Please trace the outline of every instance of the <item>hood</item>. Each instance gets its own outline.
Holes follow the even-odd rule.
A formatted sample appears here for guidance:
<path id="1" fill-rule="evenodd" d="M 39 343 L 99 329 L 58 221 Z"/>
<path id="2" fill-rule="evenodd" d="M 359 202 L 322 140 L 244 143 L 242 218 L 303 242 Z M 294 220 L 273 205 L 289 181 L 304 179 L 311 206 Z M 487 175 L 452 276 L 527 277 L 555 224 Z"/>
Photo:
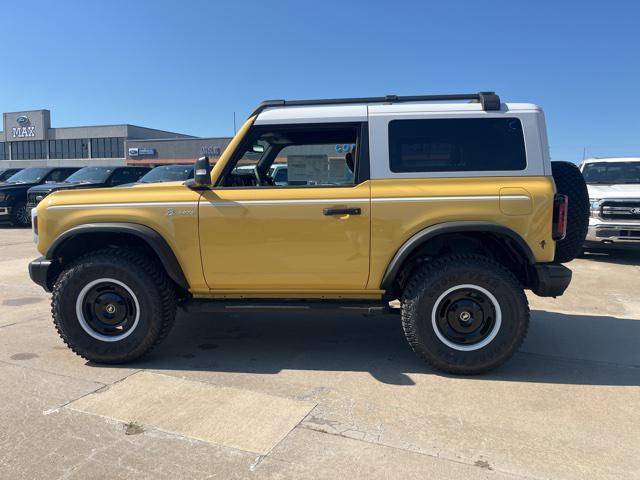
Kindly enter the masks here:
<path id="1" fill-rule="evenodd" d="M 640 184 L 587 184 L 590 199 L 591 198 L 596 199 L 619 198 L 640 198 Z"/>
<path id="2" fill-rule="evenodd" d="M 83 183 L 79 182 L 75 183 L 69 183 L 62 182 L 58 183 L 49 183 L 41 184 L 29 189 L 31 193 L 42 192 L 49 193 L 53 191 L 83 188 L 93 188 L 102 185 L 102 183 Z"/>
<path id="3" fill-rule="evenodd" d="M 22 183 L 14 184 L 4 183 L 0 183 L 0 192 L 5 192 L 13 190 L 25 190 L 39 184 L 35 183 Z"/>

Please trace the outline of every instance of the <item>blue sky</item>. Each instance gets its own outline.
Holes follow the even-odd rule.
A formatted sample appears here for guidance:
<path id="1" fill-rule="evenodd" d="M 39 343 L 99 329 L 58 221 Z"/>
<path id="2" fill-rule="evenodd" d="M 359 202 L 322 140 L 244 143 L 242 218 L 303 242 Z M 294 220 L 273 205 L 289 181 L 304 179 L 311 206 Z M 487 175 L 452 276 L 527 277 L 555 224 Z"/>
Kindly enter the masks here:
<path id="1" fill-rule="evenodd" d="M 577 161 L 586 155 L 640 155 L 640 2 L 540 1 L 335 1 L 329 0 L 204 2 L 178 1 L 51 1 L 5 2 L 0 30 L 0 112 L 49 107 L 55 127 L 95 124 L 129 123 L 204 136 L 224 136 L 232 134 L 234 110 L 240 123 L 261 100 L 269 98 L 300 98 L 470 92 L 495 89 L 504 100 L 536 102 L 546 111 L 552 157 Z"/>

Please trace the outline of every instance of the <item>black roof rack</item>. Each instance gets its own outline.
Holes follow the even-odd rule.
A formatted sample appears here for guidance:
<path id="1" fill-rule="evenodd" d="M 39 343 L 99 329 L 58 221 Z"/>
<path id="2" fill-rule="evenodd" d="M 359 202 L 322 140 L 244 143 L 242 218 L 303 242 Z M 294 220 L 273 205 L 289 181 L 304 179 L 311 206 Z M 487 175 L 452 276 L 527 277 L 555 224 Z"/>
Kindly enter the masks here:
<path id="1" fill-rule="evenodd" d="M 491 111 L 500 110 L 500 97 L 494 92 L 478 92 L 480 93 L 467 94 L 431 95 L 409 96 L 403 96 L 389 95 L 382 97 L 347 98 L 329 99 L 295 100 L 267 100 L 263 102 L 254 110 L 250 116 L 255 116 L 267 108 L 272 107 L 301 106 L 355 104 L 415 102 L 428 101 L 474 100 L 480 102 L 485 111 Z"/>

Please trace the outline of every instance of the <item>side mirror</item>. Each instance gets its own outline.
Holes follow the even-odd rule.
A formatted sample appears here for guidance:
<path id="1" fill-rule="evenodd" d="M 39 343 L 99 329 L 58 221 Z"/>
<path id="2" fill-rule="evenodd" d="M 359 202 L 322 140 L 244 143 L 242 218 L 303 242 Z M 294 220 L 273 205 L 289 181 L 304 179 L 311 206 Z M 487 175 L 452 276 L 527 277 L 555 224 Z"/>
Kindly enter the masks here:
<path id="1" fill-rule="evenodd" d="M 198 187 L 202 187 L 211 185 L 211 174 L 210 176 L 211 169 L 209 160 L 210 159 L 206 156 L 198 158 L 195 162 L 194 167 L 194 178 L 193 182 L 194 186 Z"/>

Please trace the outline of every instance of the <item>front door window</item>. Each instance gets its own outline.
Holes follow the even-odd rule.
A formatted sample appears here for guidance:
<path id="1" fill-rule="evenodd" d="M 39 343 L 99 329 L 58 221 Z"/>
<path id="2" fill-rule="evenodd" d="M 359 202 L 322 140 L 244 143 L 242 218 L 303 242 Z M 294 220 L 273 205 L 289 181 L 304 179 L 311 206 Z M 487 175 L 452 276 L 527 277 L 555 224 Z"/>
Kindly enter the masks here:
<path id="1" fill-rule="evenodd" d="M 358 127 L 354 125 L 336 126 L 319 126 L 312 127 L 289 126 L 257 127 L 249 137 L 244 147 L 239 153 L 219 183 L 223 187 L 272 186 L 285 187 L 348 186 L 355 184 L 356 147 L 358 135 Z M 273 173 L 285 170 L 286 181 L 274 178 Z"/>

